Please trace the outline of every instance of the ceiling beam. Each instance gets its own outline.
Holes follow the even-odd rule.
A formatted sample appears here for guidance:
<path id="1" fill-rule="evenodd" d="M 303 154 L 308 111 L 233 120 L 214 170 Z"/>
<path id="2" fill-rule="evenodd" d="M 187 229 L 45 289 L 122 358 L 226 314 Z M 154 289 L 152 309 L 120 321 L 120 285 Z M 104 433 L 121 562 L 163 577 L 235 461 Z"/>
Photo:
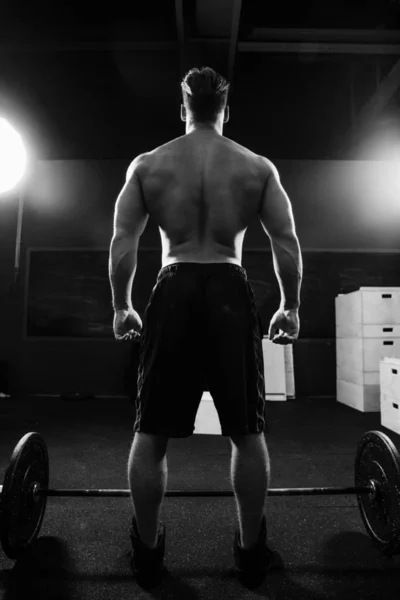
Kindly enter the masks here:
<path id="1" fill-rule="evenodd" d="M 185 30 L 184 26 L 183 5 L 183 0 L 175 0 L 175 5 L 176 23 L 178 38 L 180 57 L 180 73 L 183 78 L 185 68 Z"/>
<path id="2" fill-rule="evenodd" d="M 374 30 L 325 29 L 283 28 L 254 28 L 247 38 L 240 43 L 238 49 L 242 52 L 278 53 L 289 54 L 336 54 L 349 55 L 354 54 L 373 55 L 400 55 L 400 31 Z"/>
<path id="3" fill-rule="evenodd" d="M 260 28 L 254 27 L 252 31 L 247 37 L 247 41 L 302 42 L 335 42 L 342 43 L 351 42 L 355 43 L 390 44 L 400 44 L 400 32 L 396 30 L 339 29 L 279 28 Z"/>
<path id="4" fill-rule="evenodd" d="M 234 68 L 238 46 L 238 39 L 240 23 L 240 18 L 242 6 L 242 0 L 234 0 L 232 8 L 232 17 L 231 32 L 229 49 L 228 64 L 228 79 L 232 84 L 234 75 Z"/>
<path id="5" fill-rule="evenodd" d="M 0 43 L 0 52 L 11 52 L 15 53 L 56 51 L 65 52 L 87 52 L 106 51 L 112 49 L 129 52 L 148 50 L 174 50 L 179 43 L 180 52 L 184 52 L 185 44 L 196 44 L 200 43 L 225 45 L 229 47 L 229 62 L 232 69 L 236 51 L 243 52 L 298 54 L 306 53 L 323 54 L 341 54 L 400 55 L 400 32 L 383 30 L 303 29 L 284 28 L 255 28 L 240 42 L 238 38 L 242 0 L 213 0 L 211 9 L 210 0 L 199 2 L 197 6 L 198 36 L 185 39 L 183 8 L 183 0 L 175 0 L 175 7 L 178 42 L 152 40 L 137 42 L 100 41 L 90 42 L 29 41 L 25 43 L 8 42 Z"/>
<path id="6" fill-rule="evenodd" d="M 289 54 L 310 54 L 321 55 L 325 54 L 348 55 L 400 55 L 400 44 L 373 44 L 321 42 L 242 42 L 238 44 L 238 52 Z"/>
<path id="7" fill-rule="evenodd" d="M 359 54 L 376 56 L 377 55 L 400 55 L 400 44 L 359 44 L 284 42 L 238 42 L 236 46 L 237 52 L 276 54 L 315 54 L 322 55 L 326 54 L 349 55 Z M 52 41 L 50 42 L 4 43 L 0 43 L 0 53 L 6 54 L 11 53 L 15 54 L 57 52 L 104 52 L 115 50 L 120 52 L 159 51 L 172 51 L 181 48 L 179 42 L 159 42 L 155 41 L 141 42 L 58 42 Z M 201 43 L 213 45 L 225 45 L 230 48 L 230 54 L 233 54 L 234 40 L 230 38 L 196 38 L 187 39 L 185 44 L 194 45 Z"/>
<path id="8" fill-rule="evenodd" d="M 221 44 L 228 46 L 222 49 L 226 53 L 227 63 L 227 73 L 228 80 L 232 81 L 237 50 L 242 6 L 242 0 L 198 0 L 196 7 L 196 24 L 198 37 L 189 41 L 192 43 L 197 43 L 212 50 L 212 54 L 220 63 L 221 57 L 220 58 Z M 212 48 L 215 43 L 216 39 L 219 47 Z"/>

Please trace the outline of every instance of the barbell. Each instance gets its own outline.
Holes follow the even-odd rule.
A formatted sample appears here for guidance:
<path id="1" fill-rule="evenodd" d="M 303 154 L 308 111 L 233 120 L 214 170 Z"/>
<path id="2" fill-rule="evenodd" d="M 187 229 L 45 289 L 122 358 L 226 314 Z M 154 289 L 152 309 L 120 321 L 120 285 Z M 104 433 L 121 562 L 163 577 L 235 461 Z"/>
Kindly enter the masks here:
<path id="1" fill-rule="evenodd" d="M 43 520 L 48 497 L 130 497 L 130 490 L 120 489 L 49 489 L 49 459 L 47 446 L 42 436 L 38 433 L 33 432 L 25 435 L 18 443 L 13 452 L 10 463 L 6 471 L 3 486 L 0 486 L 0 538 L 5 554 L 12 559 L 18 559 L 31 547 L 39 534 Z M 269 489 L 268 496 L 357 495 L 358 503 L 364 525 L 374 544 L 388 556 L 400 554 L 400 456 L 395 446 L 388 436 L 378 431 L 365 432 L 358 445 L 355 460 L 355 487 L 331 487 L 285 488 Z M 229 497 L 234 495 L 231 490 L 171 490 L 166 492 L 167 497 Z"/>

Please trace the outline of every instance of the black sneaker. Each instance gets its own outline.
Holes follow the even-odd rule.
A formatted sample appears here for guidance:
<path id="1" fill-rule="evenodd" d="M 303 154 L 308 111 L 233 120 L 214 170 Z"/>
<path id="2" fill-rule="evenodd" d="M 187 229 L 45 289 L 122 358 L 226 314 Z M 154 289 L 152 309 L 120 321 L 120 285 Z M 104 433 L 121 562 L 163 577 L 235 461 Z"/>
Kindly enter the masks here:
<path id="1" fill-rule="evenodd" d="M 131 560 L 131 566 L 132 572 L 140 586 L 147 590 L 160 584 L 163 576 L 166 572 L 164 561 L 166 541 L 166 526 L 160 524 L 157 547 L 155 549 L 151 549 L 141 542 L 135 517 L 132 517 L 132 526 L 130 529 L 130 536 L 132 545 Z"/>
<path id="2" fill-rule="evenodd" d="M 244 549 L 240 543 L 240 531 L 236 529 L 234 540 L 234 555 L 239 581 L 247 587 L 254 588 L 260 586 L 264 581 L 267 574 L 272 567 L 283 566 L 281 561 L 276 552 L 272 551 L 267 545 L 267 535 L 266 516 L 264 515 L 258 540 L 255 545 L 248 549 Z"/>

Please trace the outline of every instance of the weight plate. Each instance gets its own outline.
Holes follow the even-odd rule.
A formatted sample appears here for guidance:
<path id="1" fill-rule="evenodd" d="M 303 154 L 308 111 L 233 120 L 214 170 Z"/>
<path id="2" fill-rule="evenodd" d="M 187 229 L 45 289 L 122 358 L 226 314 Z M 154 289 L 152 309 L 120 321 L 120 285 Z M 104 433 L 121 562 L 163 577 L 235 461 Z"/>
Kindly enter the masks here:
<path id="1" fill-rule="evenodd" d="M 1 500 L 2 508 L 0 516 L 0 538 L 4 551 L 9 558 L 16 559 L 31 545 L 38 536 L 45 512 L 47 497 L 43 496 L 33 497 L 31 490 L 32 484 L 36 482 L 43 488 L 48 488 L 49 476 L 49 461 L 46 443 L 38 433 L 28 433 L 18 443 L 12 455 L 10 464 L 6 471 Z"/>
<path id="2" fill-rule="evenodd" d="M 378 431 L 371 431 L 364 434 L 358 445 L 355 463 L 355 486 L 369 486 L 371 480 L 377 483 L 377 492 L 376 497 L 362 493 L 357 495 L 361 515 L 368 533 L 376 546 L 386 554 L 391 556 L 400 553 L 400 456 L 395 446 L 388 436 Z"/>

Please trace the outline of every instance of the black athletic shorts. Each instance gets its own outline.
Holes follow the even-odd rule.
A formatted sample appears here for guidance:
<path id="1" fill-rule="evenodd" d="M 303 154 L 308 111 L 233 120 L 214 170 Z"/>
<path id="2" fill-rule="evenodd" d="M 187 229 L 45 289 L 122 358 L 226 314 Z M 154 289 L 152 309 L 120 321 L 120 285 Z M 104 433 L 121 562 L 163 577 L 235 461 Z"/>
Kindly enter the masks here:
<path id="1" fill-rule="evenodd" d="M 224 263 L 175 263 L 160 270 L 145 313 L 140 344 L 140 354 L 134 431 L 176 438 L 190 437 L 194 432 L 196 416 L 204 390 L 208 389 L 213 399 L 220 422 L 222 435 L 229 436 L 264 432 L 265 428 L 265 388 L 262 343 L 263 331 L 253 291 L 247 280 L 246 271 L 240 266 Z"/>

